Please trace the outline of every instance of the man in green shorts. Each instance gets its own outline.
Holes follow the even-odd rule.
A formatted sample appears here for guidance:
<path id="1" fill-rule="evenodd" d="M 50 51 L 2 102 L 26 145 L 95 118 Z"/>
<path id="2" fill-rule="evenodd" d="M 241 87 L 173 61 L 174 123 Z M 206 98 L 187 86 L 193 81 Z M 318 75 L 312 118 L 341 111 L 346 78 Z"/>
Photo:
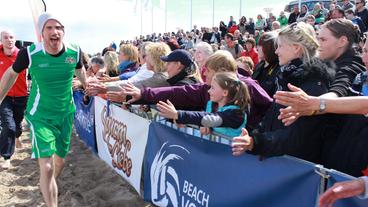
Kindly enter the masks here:
<path id="1" fill-rule="evenodd" d="M 32 80 L 32 86 L 27 105 L 25 117 L 30 126 L 32 147 L 32 157 L 37 159 L 40 167 L 40 186 L 43 197 L 47 206 L 51 207 L 57 206 L 57 197 L 58 193 L 56 179 L 60 174 L 64 166 L 65 158 L 69 150 L 75 107 L 72 95 L 72 81 L 74 73 L 77 76 L 84 86 L 86 86 L 86 81 L 85 70 L 82 63 L 82 57 L 80 48 L 76 45 L 68 44 L 63 42 L 64 32 L 64 27 L 60 21 L 49 13 L 44 13 L 40 15 L 38 22 L 39 33 L 42 34 L 43 42 L 29 46 L 25 49 L 19 51 L 17 58 L 13 65 L 5 72 L 0 82 L 0 104 L 11 87 L 14 83 L 19 73 L 28 67 Z"/>

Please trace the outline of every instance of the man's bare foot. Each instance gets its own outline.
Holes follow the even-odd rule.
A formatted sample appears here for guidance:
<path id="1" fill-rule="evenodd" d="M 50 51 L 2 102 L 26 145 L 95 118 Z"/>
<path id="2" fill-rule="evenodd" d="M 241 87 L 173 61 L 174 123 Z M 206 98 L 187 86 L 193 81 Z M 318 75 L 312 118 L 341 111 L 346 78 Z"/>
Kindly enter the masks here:
<path id="1" fill-rule="evenodd" d="M 19 149 L 22 148 L 22 143 L 20 139 L 21 138 L 16 138 L 15 141 L 15 147 Z"/>
<path id="2" fill-rule="evenodd" d="M 23 147 L 22 144 L 22 143 L 20 139 L 21 138 L 16 138 L 15 140 L 15 144 L 16 148 L 20 148 L 19 149 Z"/>
<path id="3" fill-rule="evenodd" d="M 11 166 L 10 159 L 6 160 L 5 160 L 0 167 L 0 168 L 5 169 L 9 169 Z"/>

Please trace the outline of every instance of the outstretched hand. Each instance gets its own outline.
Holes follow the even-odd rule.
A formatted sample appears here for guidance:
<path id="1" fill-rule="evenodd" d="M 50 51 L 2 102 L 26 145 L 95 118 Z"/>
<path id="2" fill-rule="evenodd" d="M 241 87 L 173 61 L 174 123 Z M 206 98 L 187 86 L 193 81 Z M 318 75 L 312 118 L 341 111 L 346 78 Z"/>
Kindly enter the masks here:
<path id="1" fill-rule="evenodd" d="M 123 103 L 126 99 L 125 91 L 121 86 L 119 91 L 109 91 L 107 92 L 107 96 L 108 100 L 112 101 L 113 102 Z"/>
<path id="2" fill-rule="evenodd" d="M 322 194 L 319 200 L 319 207 L 326 207 L 324 206 L 332 207 L 335 201 L 339 199 L 351 197 L 361 195 L 365 190 L 365 183 L 363 179 L 359 178 L 358 179 L 347 181 L 335 183 L 332 187 Z"/>
<path id="3" fill-rule="evenodd" d="M 232 146 L 232 153 L 234 156 L 238 156 L 241 155 L 247 151 L 252 150 L 254 145 L 254 142 L 253 138 L 249 136 L 248 132 L 244 127 L 240 136 L 236 137 L 233 138 L 231 146 Z"/>
<path id="4" fill-rule="evenodd" d="M 200 133 L 203 135 L 208 135 L 212 133 L 212 132 L 211 128 L 207 127 L 200 127 Z"/>
<path id="5" fill-rule="evenodd" d="M 133 84 L 128 82 L 126 85 L 124 85 L 123 89 L 125 90 L 125 94 L 128 95 L 130 95 L 132 98 L 127 102 L 130 104 L 136 101 L 141 99 L 142 95 L 141 97 L 141 90 L 133 85 Z"/>
<path id="6" fill-rule="evenodd" d="M 78 78 L 73 78 L 72 83 L 72 89 L 75 90 L 82 89 L 83 88 L 82 84 L 79 80 Z"/>
<path id="7" fill-rule="evenodd" d="M 109 82 L 113 80 L 111 80 L 112 78 L 111 77 L 105 74 L 101 74 L 103 75 L 100 77 L 98 77 L 98 80 L 101 82 Z"/>
<path id="8" fill-rule="evenodd" d="M 159 101 L 157 104 L 157 109 L 158 109 L 160 113 L 159 114 L 164 117 L 170 119 L 174 119 L 174 120 L 178 119 L 178 114 L 177 110 L 176 110 L 174 105 L 168 100 L 167 99 L 167 103 L 163 102 L 164 101 Z"/>
<path id="9" fill-rule="evenodd" d="M 286 127 L 287 126 L 288 126 L 295 122 L 300 116 L 300 113 L 296 111 L 290 106 L 288 106 L 288 107 L 280 109 L 280 113 L 278 117 L 278 119 L 282 121 Z"/>
<path id="10" fill-rule="evenodd" d="M 107 92 L 107 88 L 106 87 L 103 83 L 97 82 L 96 82 L 90 81 L 92 82 L 88 82 L 88 85 L 85 91 L 88 96 L 94 96 L 98 94 L 105 94 Z"/>
<path id="11" fill-rule="evenodd" d="M 84 88 L 82 82 L 78 79 L 80 78 L 77 77 L 73 78 L 72 83 L 72 89 L 75 90 L 82 89 Z M 85 89 L 89 87 L 88 86 L 91 84 L 94 84 L 98 82 L 98 80 L 93 76 L 89 77 L 87 77 L 85 82 L 86 86 L 85 84 Z"/>

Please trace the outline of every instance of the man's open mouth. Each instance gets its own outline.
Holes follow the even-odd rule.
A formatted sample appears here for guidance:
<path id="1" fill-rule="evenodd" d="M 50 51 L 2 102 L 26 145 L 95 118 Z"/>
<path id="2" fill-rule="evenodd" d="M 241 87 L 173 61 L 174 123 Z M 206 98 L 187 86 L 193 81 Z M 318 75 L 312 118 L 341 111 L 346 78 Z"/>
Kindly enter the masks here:
<path id="1" fill-rule="evenodd" d="M 56 37 L 55 37 L 51 37 L 50 40 L 52 43 L 56 43 L 61 39 Z"/>

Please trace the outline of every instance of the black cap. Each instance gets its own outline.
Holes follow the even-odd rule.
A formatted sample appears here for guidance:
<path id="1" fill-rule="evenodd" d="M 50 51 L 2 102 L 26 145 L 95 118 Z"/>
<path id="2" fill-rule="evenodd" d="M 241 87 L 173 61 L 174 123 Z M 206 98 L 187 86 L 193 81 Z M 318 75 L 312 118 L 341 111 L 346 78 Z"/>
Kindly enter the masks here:
<path id="1" fill-rule="evenodd" d="M 178 49 L 173 51 L 167 56 L 162 56 L 161 59 L 162 61 L 167 62 L 179 62 L 185 66 L 185 67 L 189 67 L 193 62 L 193 60 L 191 54 L 187 51 L 183 49 Z"/>

